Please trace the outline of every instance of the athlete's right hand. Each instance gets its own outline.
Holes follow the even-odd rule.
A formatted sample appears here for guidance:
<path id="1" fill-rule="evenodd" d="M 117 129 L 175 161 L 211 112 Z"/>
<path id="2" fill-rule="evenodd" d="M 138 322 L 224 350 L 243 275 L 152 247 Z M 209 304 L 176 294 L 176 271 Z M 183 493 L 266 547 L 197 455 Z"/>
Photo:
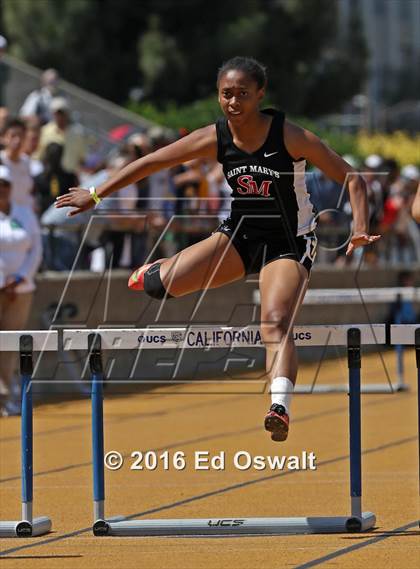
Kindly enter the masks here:
<path id="1" fill-rule="evenodd" d="M 81 188 L 70 188 L 67 194 L 62 195 L 56 198 L 55 207 L 57 208 L 72 207 L 76 208 L 68 213 L 66 214 L 70 217 L 76 215 L 93 207 L 94 207 L 95 203 L 89 191 L 85 189 Z"/>

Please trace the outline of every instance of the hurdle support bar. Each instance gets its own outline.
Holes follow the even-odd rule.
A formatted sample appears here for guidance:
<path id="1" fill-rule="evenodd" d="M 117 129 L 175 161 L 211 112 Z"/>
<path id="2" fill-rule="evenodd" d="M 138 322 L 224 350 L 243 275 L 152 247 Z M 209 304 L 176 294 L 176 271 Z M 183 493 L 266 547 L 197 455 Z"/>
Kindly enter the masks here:
<path id="1" fill-rule="evenodd" d="M 94 520 L 102 520 L 105 516 L 104 509 L 105 499 L 104 476 L 104 467 L 103 463 L 104 457 L 103 411 L 103 371 L 101 353 L 101 338 L 99 334 L 90 334 L 88 338 L 89 359 L 89 363 L 91 375 L 92 433 L 93 473 L 94 503 Z"/>
<path id="2" fill-rule="evenodd" d="M 211 535 L 215 536 L 232 535 L 280 535 L 344 533 L 365 531 L 373 527 L 376 521 L 375 516 L 370 513 L 363 513 L 361 518 L 345 517 L 297 517 L 271 518 L 267 517 L 261 518 L 211 518 L 197 519 L 129 520 L 114 522 L 101 520 L 95 524 L 93 529 L 95 536 L 192 536 Z"/>
<path id="3" fill-rule="evenodd" d="M 38 536 L 48 533 L 51 529 L 52 524 L 50 518 L 44 516 L 33 518 L 33 415 L 32 392 L 33 354 L 34 343 L 33 336 L 29 334 L 19 335 L 20 370 L 21 378 L 21 467 L 22 489 L 22 519 L 17 521 L 0 521 L 0 537 L 27 537 Z M 9 344 L 8 348 L 16 352 L 15 346 Z"/>
<path id="4" fill-rule="evenodd" d="M 91 375 L 92 430 L 93 479 L 94 498 L 93 509 L 93 523 L 100 526 L 105 523 L 105 492 L 104 469 L 104 438 L 103 415 L 103 371 L 101 345 L 101 335 L 94 333 L 88 335 L 89 364 Z M 122 516 L 116 516 L 108 520 L 117 522 L 126 519 Z"/>
<path id="5" fill-rule="evenodd" d="M 360 330 L 353 328 L 348 331 L 348 362 L 350 389 L 349 392 L 349 422 L 350 444 L 350 476 L 351 512 L 353 517 L 360 518 L 362 513 L 361 504 L 361 412 L 360 389 L 361 349 L 361 343 Z"/>
<path id="6" fill-rule="evenodd" d="M 350 390 L 350 476 L 351 514 L 347 516 L 325 517 L 272 517 L 258 518 L 220 517 L 197 519 L 167 519 L 137 520 L 120 517 L 106 520 L 105 513 L 103 403 L 103 378 L 101 356 L 101 349 L 109 349 L 116 345 L 115 338 L 123 349 L 141 348 L 140 330 L 124 330 L 66 331 L 68 343 L 74 343 L 72 348 L 81 349 L 88 347 L 92 385 L 92 433 L 94 500 L 94 515 L 93 532 L 95 536 L 147 536 L 256 535 L 318 534 L 360 532 L 371 529 L 376 523 L 376 516 L 370 512 L 362 512 L 361 501 L 361 424 L 360 389 L 361 344 L 364 339 L 366 343 L 384 343 L 385 339 L 384 325 L 375 325 L 375 330 L 365 325 L 348 326 L 312 327 L 315 337 L 311 343 L 321 346 L 327 335 L 331 345 L 346 345 L 348 352 L 349 382 Z M 170 342 L 185 344 L 186 334 L 185 329 L 175 336 L 171 330 L 166 330 Z M 125 342 L 119 342 L 122 336 Z"/>

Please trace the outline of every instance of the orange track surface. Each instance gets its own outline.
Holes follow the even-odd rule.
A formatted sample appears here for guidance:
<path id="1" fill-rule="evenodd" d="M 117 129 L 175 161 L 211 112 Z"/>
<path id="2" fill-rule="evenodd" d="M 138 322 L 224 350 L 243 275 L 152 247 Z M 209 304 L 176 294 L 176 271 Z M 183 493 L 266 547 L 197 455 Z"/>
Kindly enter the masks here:
<path id="1" fill-rule="evenodd" d="M 241 382 L 225 385 L 214 383 L 172 386 L 137 395 L 108 398 L 105 403 L 106 451 L 117 450 L 127 458 L 121 470 L 106 473 L 107 515 L 125 514 L 154 518 L 343 515 L 349 513 L 348 400 L 347 395 L 296 395 L 293 404 L 290 436 L 286 443 L 274 444 L 261 425 L 269 400 L 262 383 Z M 365 395 L 362 400 L 363 458 L 363 509 L 377 514 L 377 529 L 365 534 L 211 538 L 96 538 L 91 534 L 92 501 L 89 400 L 39 406 L 35 409 L 34 440 L 34 513 L 51 516 L 54 530 L 50 535 L 29 539 L 3 539 L 0 544 L 4 567 L 40 569 L 57 568 L 138 568 L 205 569 L 306 568 L 313 567 L 417 569 L 420 563 L 416 375 L 413 351 L 407 351 L 405 357 L 407 378 L 411 391 L 392 395 Z M 16 519 L 20 514 L 20 480 L 19 419 L 0 419 L 0 502 L 2 519 Z M 317 458 L 317 471 L 236 470 L 232 464 L 232 456 L 241 449 L 255 455 L 300 455 L 302 450 L 313 451 Z M 187 467 L 184 471 L 164 470 L 161 465 L 155 471 L 132 471 L 130 453 L 136 450 L 185 451 Z M 198 450 L 227 453 L 224 471 L 195 471 L 192 455 Z M 377 353 L 363 358 L 363 380 L 369 383 L 386 381 L 381 359 Z M 346 378 L 346 360 L 336 360 L 322 365 L 319 381 L 324 383 Z M 315 372 L 315 366 L 301 366 L 299 382 L 311 383 Z M 395 357 L 388 351 L 383 358 L 392 378 L 395 373 Z"/>

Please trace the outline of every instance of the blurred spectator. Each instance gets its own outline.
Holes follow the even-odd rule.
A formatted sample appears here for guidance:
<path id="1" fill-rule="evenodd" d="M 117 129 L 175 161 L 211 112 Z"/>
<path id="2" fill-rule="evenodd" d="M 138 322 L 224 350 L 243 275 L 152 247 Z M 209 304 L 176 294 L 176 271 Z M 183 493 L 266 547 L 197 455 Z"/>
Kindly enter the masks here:
<path id="1" fill-rule="evenodd" d="M 318 262 L 329 263 L 339 260 L 344 262 L 345 248 L 341 246 L 345 242 L 348 237 L 351 212 L 348 202 L 349 199 L 347 189 L 336 182 L 327 178 L 324 173 L 317 169 L 308 173 L 305 177 L 306 183 L 312 202 L 315 207 L 317 218 L 317 234 L 319 246 L 317 257 Z M 350 163 L 351 158 L 345 157 L 346 161 Z M 356 167 L 354 160 L 352 166 Z"/>
<path id="2" fill-rule="evenodd" d="M 209 197 L 213 198 L 209 203 L 208 209 L 213 213 L 218 214 L 221 207 L 221 202 L 223 198 L 222 191 L 221 182 L 223 178 L 223 171 L 220 164 L 216 161 L 210 161 L 210 159 L 207 163 L 207 171 L 206 173 L 208 185 L 208 191 Z"/>
<path id="3" fill-rule="evenodd" d="M 53 120 L 42 127 L 39 148 L 36 156 L 43 161 L 46 147 L 51 143 L 56 143 L 63 146 L 62 166 L 65 171 L 77 175 L 79 169 L 84 161 L 86 153 L 86 146 L 82 127 L 77 124 L 72 124 L 70 120 L 69 108 L 66 99 L 59 97 L 52 100 L 50 108 L 53 114 Z"/>
<path id="4" fill-rule="evenodd" d="M 374 154 L 369 156 L 365 159 L 364 166 L 365 167 L 364 176 L 367 183 L 371 231 L 375 233 L 382 214 L 384 203 L 384 196 L 382 183 L 384 182 L 386 174 L 383 172 L 384 164 L 383 158 L 378 155 Z"/>
<path id="5" fill-rule="evenodd" d="M 122 149 L 122 153 L 126 154 L 127 162 L 131 162 L 145 156 L 151 152 L 151 142 L 147 135 L 143 133 L 136 133 L 129 137 L 126 147 Z M 137 208 L 142 209 L 148 209 L 149 187 L 149 177 L 136 182 L 137 191 L 138 195 Z"/>
<path id="6" fill-rule="evenodd" d="M 96 234 L 93 238 L 94 243 L 92 248 L 91 244 L 92 238 L 92 230 L 84 239 L 84 233 L 95 210 L 89 210 L 77 216 L 71 217 L 67 216 L 69 208 L 57 209 L 53 204 L 41 215 L 42 237 L 43 249 L 44 253 L 43 262 L 43 268 L 46 270 L 61 271 L 78 270 L 88 270 L 90 266 L 89 254 L 91 249 L 97 246 L 96 239 Z M 97 232 L 101 232 L 102 228 L 96 228 Z"/>
<path id="7" fill-rule="evenodd" d="M 4 62 L 2 57 L 7 49 L 8 43 L 4 36 L 0 35 L 0 107 L 5 107 L 6 105 L 5 90 L 7 82 L 8 82 L 10 73 L 9 66 Z"/>
<path id="8" fill-rule="evenodd" d="M 29 122 L 28 120 L 27 125 L 26 133 L 22 150 L 23 154 L 27 156 L 29 160 L 29 164 L 31 176 L 34 178 L 40 174 L 43 170 L 43 165 L 41 161 L 33 157 L 35 154 L 39 146 L 41 130 L 40 125 L 35 122 Z"/>
<path id="9" fill-rule="evenodd" d="M 141 266 L 145 262 L 148 253 L 147 246 L 147 242 L 149 233 L 146 228 L 146 211 L 148 210 L 149 186 L 149 178 L 144 178 L 136 183 L 138 201 L 136 205 L 137 210 L 143 210 L 141 214 L 144 220 L 143 228 L 139 220 L 136 229 L 131 236 L 131 266 L 136 267 Z M 128 138 L 127 145 L 127 158 L 130 162 L 147 155 L 151 152 L 151 145 L 149 137 L 144 133 L 135 133 Z"/>
<path id="10" fill-rule="evenodd" d="M 4 148 L 0 153 L 0 163 L 4 164 L 10 171 L 12 186 L 12 201 L 18 204 L 32 207 L 34 202 L 32 194 L 33 188 L 33 181 L 30 172 L 29 158 L 23 154 L 23 148 L 26 131 L 26 126 L 24 122 L 18 118 L 10 117 L 6 122 L 2 133 Z"/>
<path id="11" fill-rule="evenodd" d="M 144 133 L 135 133 L 129 137 L 127 142 L 128 146 L 132 148 L 132 151 L 135 157 L 135 158 L 139 158 L 148 154 L 151 152 L 151 149 L 149 137 Z"/>
<path id="12" fill-rule="evenodd" d="M 393 185 L 398 179 L 400 175 L 400 169 L 398 164 L 396 160 L 392 158 L 386 158 L 383 163 L 383 169 L 385 173 L 385 177 L 382 179 L 383 195 L 384 203 L 388 196 Z"/>
<path id="13" fill-rule="evenodd" d="M 159 244 L 160 250 L 158 254 L 160 256 L 169 257 L 176 253 L 178 249 L 173 231 L 168 226 L 168 219 L 171 219 L 175 210 L 174 191 L 170 169 L 163 169 L 149 176 L 148 181 L 149 195 L 147 208 L 149 212 L 149 217 L 151 230 L 160 235 L 164 231 L 163 237 Z M 151 150 L 155 151 L 165 146 L 168 142 L 164 129 L 160 127 L 152 127 L 148 133 L 151 145 Z"/>
<path id="14" fill-rule="evenodd" d="M 401 295 L 398 295 L 395 301 L 391 305 L 387 321 L 388 324 L 416 324 L 418 321 L 418 316 L 416 312 L 415 306 L 412 300 L 406 300 L 401 297 Z M 398 287 L 415 287 L 416 283 L 415 275 L 409 271 L 403 271 L 398 274 Z"/>
<path id="15" fill-rule="evenodd" d="M 164 216 L 165 199 L 173 195 L 172 192 L 170 170 L 164 169 L 149 176 L 149 209 L 154 210 L 157 216 L 158 215 Z M 149 131 L 149 135 L 151 146 L 151 151 L 153 152 L 165 146 L 167 142 L 164 129 L 159 127 L 154 127 Z"/>
<path id="16" fill-rule="evenodd" d="M 68 172 L 63 169 L 61 164 L 63 151 L 63 146 L 56 143 L 50 143 L 45 150 L 43 165 L 43 172 L 36 176 L 34 180 L 35 194 L 40 213 L 42 213 L 53 203 L 58 196 L 67 192 L 70 187 L 76 187 L 78 184 L 78 178 L 74 173 Z"/>
<path id="17" fill-rule="evenodd" d="M 401 175 L 406 181 L 411 182 L 410 186 L 414 191 L 417 186 L 417 184 L 420 177 L 420 171 L 416 166 L 412 164 L 408 164 L 401 169 Z"/>
<path id="18" fill-rule="evenodd" d="M 420 260 L 420 229 L 410 216 L 410 212 L 419 178 L 419 169 L 413 165 L 404 166 L 401 171 L 396 160 L 378 155 L 371 155 L 366 158 L 363 168 L 363 174 L 367 184 L 370 213 L 371 230 L 382 235 L 382 239 L 373 247 L 363 251 L 363 262 L 367 264 L 385 264 L 412 263 Z M 334 262 L 339 265 L 360 263 L 360 252 L 350 257 L 345 257 L 344 231 L 349 235 L 351 218 L 351 208 L 347 193 L 340 197 L 343 190 L 316 170 L 307 174 L 307 185 L 311 198 L 318 212 L 318 222 L 317 233 L 319 241 L 318 262 Z M 358 166 L 351 156 L 342 157 L 358 170 Z M 330 208 L 337 211 L 325 212 Z M 334 242 L 339 246 L 334 248 Z M 339 207 L 339 202 L 344 205 Z"/>
<path id="19" fill-rule="evenodd" d="M 219 222 L 224 220 L 229 215 L 231 207 L 232 195 L 231 189 L 223 173 L 222 165 L 219 162 L 215 162 L 209 166 L 208 178 L 211 196 L 215 197 L 215 201 L 211 205 L 211 209 L 212 213 L 216 213 Z"/>
<path id="20" fill-rule="evenodd" d="M 197 159 L 184 164 L 175 170 L 173 178 L 177 200 L 175 204 L 175 213 L 178 217 L 175 221 L 175 226 L 179 233 L 178 240 L 182 247 L 186 247 L 206 237 L 217 226 L 217 211 L 220 204 L 220 188 L 218 172 L 214 167 L 214 163 L 207 160 Z"/>
<path id="21" fill-rule="evenodd" d="M 141 219 L 130 218 L 130 214 L 136 210 L 138 193 L 136 184 L 130 184 L 114 194 L 117 199 L 113 203 L 109 202 L 115 217 L 110 227 L 103 235 L 103 240 L 105 247 L 107 261 L 107 265 L 113 268 L 120 267 L 131 267 L 132 263 L 131 259 L 132 253 L 132 234 L 131 230 L 140 222 L 140 226 L 144 226 L 144 221 Z M 110 161 L 108 166 L 107 173 L 109 177 L 122 168 L 130 161 L 126 154 L 120 154 Z"/>
<path id="22" fill-rule="evenodd" d="M 156 216 L 155 222 L 158 223 L 159 217 L 164 224 L 165 211 L 165 206 L 169 205 L 164 198 L 173 197 L 171 178 L 171 174 L 169 170 L 161 170 L 149 176 L 149 209 L 155 212 Z M 160 148 L 163 148 L 168 142 L 163 128 L 157 127 L 152 127 L 149 132 L 151 151 L 154 152 Z"/>
<path id="23" fill-rule="evenodd" d="M 171 171 L 173 183 L 175 187 L 175 194 L 177 199 L 174 210 L 176 215 L 183 215 L 189 208 L 189 203 L 193 198 L 197 198 L 199 193 L 198 189 L 201 183 L 202 175 L 199 166 L 197 169 L 192 162 L 180 165 Z"/>
<path id="24" fill-rule="evenodd" d="M 327 178 L 323 172 L 318 169 L 315 169 L 306 175 L 306 182 L 311 198 L 312 203 L 314 204 L 318 213 L 321 214 L 327 210 L 336 210 L 340 200 L 342 188 L 340 184 Z M 333 211 L 328 211 L 328 214 L 332 215 Z"/>
<path id="25" fill-rule="evenodd" d="M 410 208 L 419 176 L 419 171 L 415 166 L 411 165 L 406 166 L 399 171 L 397 163 L 391 159 L 387 159 L 382 162 L 383 173 L 380 179 L 383 203 L 381 208 L 377 210 L 376 218 L 377 222 L 377 232 L 382 235 L 382 239 L 375 248 L 377 258 L 374 260 L 383 263 L 393 264 L 402 263 L 410 263 L 420 259 L 420 236 L 418 228 L 410 216 Z"/>
<path id="26" fill-rule="evenodd" d="M 10 172 L 6 166 L 0 164 L 0 330 L 21 330 L 25 328 L 29 315 L 33 294 L 35 288 L 34 277 L 40 264 L 42 255 L 41 239 L 38 221 L 32 209 L 12 201 L 12 189 Z M 15 354 L 0 352 L 0 414 L 12 414 L 15 410 L 11 408 L 12 403 L 9 399 L 11 382 L 17 360 Z"/>
<path id="27" fill-rule="evenodd" d="M 51 101 L 59 95 L 58 85 L 59 77 L 58 72 L 54 69 L 46 69 L 41 76 L 41 88 L 33 91 L 26 98 L 19 112 L 20 116 L 25 118 L 37 116 L 42 126 L 52 120 Z"/>
<path id="28" fill-rule="evenodd" d="M 95 210 L 94 218 L 89 225 L 89 235 L 85 236 L 92 244 L 96 242 L 96 249 L 92 252 L 91 271 L 101 272 L 108 267 L 116 268 L 122 266 L 133 268 L 133 249 L 132 240 L 133 234 L 144 233 L 145 225 L 144 216 L 132 216 L 137 207 L 138 197 L 137 184 L 132 184 L 114 193 L 112 198 L 103 200 Z M 117 170 L 121 169 L 131 160 L 127 153 L 127 147 L 120 154 L 110 157 L 105 168 L 84 179 L 86 186 L 97 186 L 103 183 Z"/>

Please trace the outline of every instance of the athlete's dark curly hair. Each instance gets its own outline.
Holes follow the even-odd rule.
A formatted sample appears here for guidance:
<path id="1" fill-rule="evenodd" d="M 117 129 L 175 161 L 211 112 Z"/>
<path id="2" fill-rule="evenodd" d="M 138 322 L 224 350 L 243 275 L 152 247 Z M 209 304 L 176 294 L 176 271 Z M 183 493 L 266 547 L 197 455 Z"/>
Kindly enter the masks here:
<path id="1" fill-rule="evenodd" d="M 236 70 L 244 72 L 248 75 L 257 83 L 258 89 L 260 89 L 266 86 L 267 80 L 266 68 L 255 59 L 248 57 L 236 56 L 227 61 L 219 68 L 217 78 L 217 88 L 219 85 L 220 80 L 224 74 L 231 70 Z"/>

